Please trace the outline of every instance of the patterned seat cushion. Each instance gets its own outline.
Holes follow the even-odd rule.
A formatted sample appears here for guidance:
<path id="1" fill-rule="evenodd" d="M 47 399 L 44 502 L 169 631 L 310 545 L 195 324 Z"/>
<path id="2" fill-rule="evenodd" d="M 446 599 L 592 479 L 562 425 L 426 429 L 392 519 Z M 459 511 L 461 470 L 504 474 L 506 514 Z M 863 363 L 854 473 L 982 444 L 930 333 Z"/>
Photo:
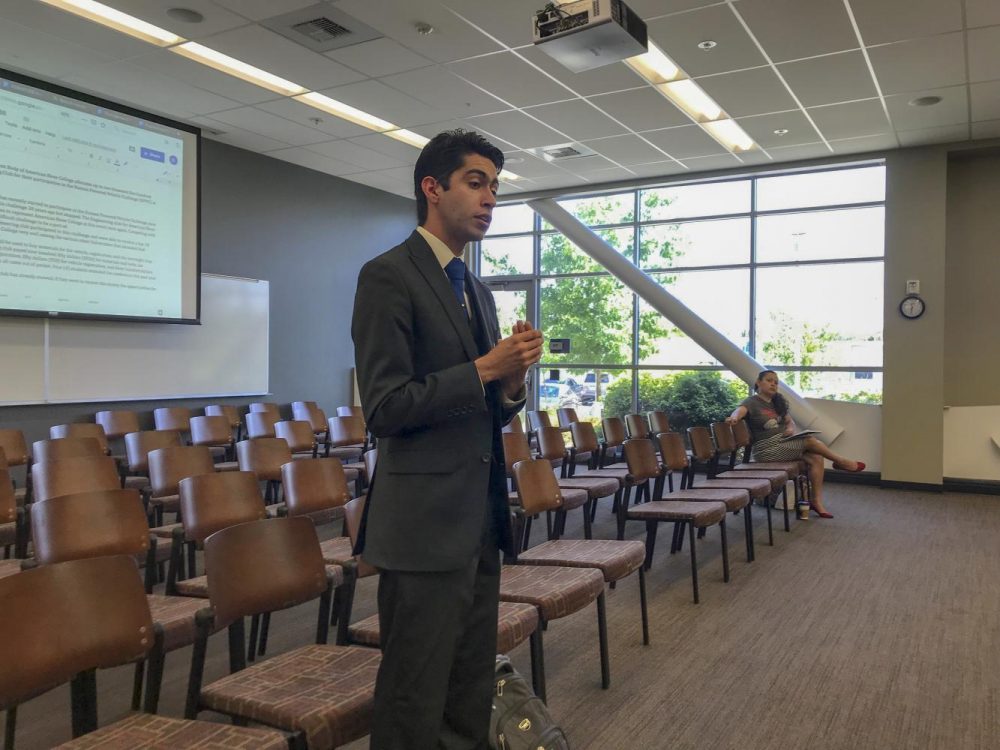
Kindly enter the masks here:
<path id="1" fill-rule="evenodd" d="M 723 479 L 717 478 L 715 479 L 706 479 L 697 483 L 692 489 L 699 489 L 703 488 L 710 489 L 718 488 L 723 489 L 742 489 L 749 492 L 751 498 L 761 498 L 766 497 L 771 494 L 772 490 L 770 481 L 765 479 L 753 479 L 729 478 Z"/>
<path id="2" fill-rule="evenodd" d="M 201 691 L 201 707 L 232 716 L 240 716 L 288 731 L 304 731 L 310 748 L 314 750 L 337 747 L 368 734 L 373 703 L 375 679 L 381 657 L 377 650 L 354 646 L 309 645 L 271 658 L 216 681 Z"/>
<path id="3" fill-rule="evenodd" d="M 583 489 L 573 488 L 564 488 L 560 483 L 560 492 L 562 496 L 563 502 L 561 506 L 563 510 L 572 510 L 583 506 L 588 502 L 589 496 L 587 491 Z"/>
<path id="4" fill-rule="evenodd" d="M 164 633 L 164 651 L 168 652 L 192 644 L 196 636 L 195 613 L 209 604 L 201 599 L 185 596 L 147 595 L 147 600 L 153 622 L 162 625 Z"/>
<path id="5" fill-rule="evenodd" d="M 134 713 L 119 721 L 56 747 L 62 750 L 119 750 L 123 748 L 134 750 L 186 750 L 198 748 L 212 750 L 230 749 L 251 750 L 287 750 L 288 741 L 282 733 L 276 730 L 238 727 L 227 724 L 202 721 L 190 721 L 143 713 Z"/>
<path id="6" fill-rule="evenodd" d="M 528 639 L 538 626 L 538 611 L 535 606 L 528 604 L 500 601 L 498 615 L 497 653 L 506 653 L 512 650 L 518 645 Z M 349 627 L 349 638 L 352 643 L 376 648 L 380 648 L 380 631 L 377 613 Z"/>
<path id="7" fill-rule="evenodd" d="M 176 583 L 177 594 L 185 597 L 208 598 L 208 593 L 207 576 L 205 575 L 178 581 Z M 343 568 L 335 564 L 328 564 L 326 567 L 327 572 L 331 575 L 334 586 L 340 586 L 344 581 L 344 572 Z"/>
<path id="8" fill-rule="evenodd" d="M 761 462 L 739 463 L 735 465 L 734 470 L 738 471 L 749 470 L 781 470 L 786 471 L 790 479 L 794 479 L 805 471 L 803 462 L 797 461 L 789 462 Z"/>
<path id="9" fill-rule="evenodd" d="M 13 559 L 0 560 L 0 579 L 21 572 L 21 560 Z"/>
<path id="10" fill-rule="evenodd" d="M 635 520 L 673 521 L 690 521 L 697 528 L 710 526 L 718 523 L 723 520 L 727 511 L 727 505 L 722 502 L 692 502 L 679 500 L 645 502 L 627 511 L 627 518 Z M 744 506 L 747 501 L 744 493 L 743 498 Z"/>
<path id="11" fill-rule="evenodd" d="M 164 512 L 177 513 L 179 509 L 179 495 L 174 494 L 160 497 L 151 497 L 149 502 L 151 507 L 162 507 Z"/>
<path id="12" fill-rule="evenodd" d="M 719 479 L 739 479 L 743 478 L 766 479 L 771 482 L 771 492 L 779 492 L 784 487 L 788 480 L 787 473 L 783 471 L 776 471 L 760 470 L 754 471 L 746 470 L 738 472 L 734 470 L 720 473 L 715 477 Z"/>
<path id="13" fill-rule="evenodd" d="M 360 458 L 363 453 L 363 448 L 360 446 L 346 446 L 342 447 L 330 447 L 329 456 L 339 458 L 342 462 L 348 460 Z"/>
<path id="14" fill-rule="evenodd" d="M 142 490 L 149 487 L 150 483 L 148 477 L 144 476 L 127 476 L 125 479 L 125 488 L 130 489 Z"/>
<path id="15" fill-rule="evenodd" d="M 164 539 L 171 539 L 174 528 L 183 528 L 183 523 L 175 523 L 151 528 L 150 531 L 159 538 Z M 162 542 L 157 547 L 164 546 Z M 169 551 L 169 545 L 168 543 L 166 546 Z"/>
<path id="16" fill-rule="evenodd" d="M 537 607 L 544 621 L 549 621 L 569 615 L 585 607 L 596 599 L 604 590 L 604 578 L 600 571 L 594 568 L 575 568 L 548 566 L 518 565 L 505 565 L 502 570 L 500 585 L 500 600 L 531 604 Z"/>
<path id="17" fill-rule="evenodd" d="M 321 542 L 321 551 L 325 562 L 330 563 L 337 564 L 354 559 L 353 550 L 353 545 L 349 537 L 339 537 Z"/>
<path id="18" fill-rule="evenodd" d="M 620 489 L 621 485 L 618 479 L 610 477 L 586 476 L 564 478 L 559 480 L 559 486 L 562 488 L 574 488 L 586 490 L 591 498 L 601 498 L 613 495 Z"/>
<path id="19" fill-rule="evenodd" d="M 645 556 L 645 545 L 640 541 L 585 540 L 561 540 L 545 542 L 518 554 L 518 562 L 524 564 L 593 568 L 601 570 L 605 580 L 609 582 L 621 579 L 635 571 L 643 564 Z"/>
<path id="20" fill-rule="evenodd" d="M 16 541 L 16 523 L 5 523 L 0 525 L 0 546 L 14 545 Z"/>

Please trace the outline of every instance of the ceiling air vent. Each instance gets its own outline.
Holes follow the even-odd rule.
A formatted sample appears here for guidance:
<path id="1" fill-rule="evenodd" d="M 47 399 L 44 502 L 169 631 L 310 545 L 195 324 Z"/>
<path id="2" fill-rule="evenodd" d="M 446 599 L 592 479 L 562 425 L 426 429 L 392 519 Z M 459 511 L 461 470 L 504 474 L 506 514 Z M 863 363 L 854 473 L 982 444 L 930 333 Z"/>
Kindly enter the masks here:
<path id="1" fill-rule="evenodd" d="M 552 162 L 591 156 L 596 155 L 593 150 L 579 143 L 569 143 L 559 144 L 529 149 L 527 151 L 547 161 Z"/>
<path id="2" fill-rule="evenodd" d="M 263 26 L 313 51 L 322 53 L 376 39 L 381 38 L 381 33 L 328 3 L 322 2 L 295 11 L 270 18 L 259 22 Z"/>

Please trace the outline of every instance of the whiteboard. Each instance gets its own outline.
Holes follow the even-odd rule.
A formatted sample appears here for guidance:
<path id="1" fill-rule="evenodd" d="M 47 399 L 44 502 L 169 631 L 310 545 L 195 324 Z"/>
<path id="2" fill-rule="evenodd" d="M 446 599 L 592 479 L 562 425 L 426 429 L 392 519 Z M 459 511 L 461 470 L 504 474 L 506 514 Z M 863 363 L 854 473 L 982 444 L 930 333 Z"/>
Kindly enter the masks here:
<path id="1" fill-rule="evenodd" d="M 30 354 L 9 384 L 0 380 L 0 402 L 47 403 L 259 395 L 268 393 L 269 283 L 264 281 L 203 274 L 202 279 L 202 306 L 201 325 L 185 325 L 75 320 L 11 320 L 13 333 L 0 324 L 0 344 L 17 343 Z"/>
<path id="2" fill-rule="evenodd" d="M 37 403 L 45 400 L 45 332 L 44 321 L 31 318 L 0 317 L 0 403 Z"/>

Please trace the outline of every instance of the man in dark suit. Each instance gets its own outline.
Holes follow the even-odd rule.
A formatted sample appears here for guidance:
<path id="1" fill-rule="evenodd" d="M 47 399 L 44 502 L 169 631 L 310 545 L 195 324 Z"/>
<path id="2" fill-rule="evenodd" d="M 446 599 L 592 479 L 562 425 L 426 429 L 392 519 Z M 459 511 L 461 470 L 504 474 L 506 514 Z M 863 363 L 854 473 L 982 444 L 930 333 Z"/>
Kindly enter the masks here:
<path id="1" fill-rule="evenodd" d="M 352 326 L 359 389 L 368 427 L 379 440 L 378 467 L 371 486 L 356 552 L 381 571 L 378 600 L 383 659 L 376 683 L 371 742 L 372 750 L 486 749 L 494 670 L 501 549 L 513 553 L 501 429 L 524 406 L 526 372 L 541 356 L 542 334 L 521 320 L 508 338 L 501 338 L 492 294 L 465 266 L 462 255 L 467 242 L 481 240 L 489 227 L 504 154 L 476 133 L 449 131 L 433 138 L 420 153 L 414 174 L 419 226 L 406 241 L 366 264 L 359 275 Z"/>

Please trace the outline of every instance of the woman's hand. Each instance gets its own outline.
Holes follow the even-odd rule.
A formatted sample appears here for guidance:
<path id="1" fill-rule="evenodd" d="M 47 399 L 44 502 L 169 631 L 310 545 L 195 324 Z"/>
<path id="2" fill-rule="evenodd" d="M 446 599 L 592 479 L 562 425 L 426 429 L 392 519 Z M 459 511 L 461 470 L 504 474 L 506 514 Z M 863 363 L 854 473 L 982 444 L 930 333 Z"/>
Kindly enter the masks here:
<path id="1" fill-rule="evenodd" d="M 795 433 L 795 429 L 793 424 L 789 424 L 783 432 L 784 436 L 790 436 Z"/>

